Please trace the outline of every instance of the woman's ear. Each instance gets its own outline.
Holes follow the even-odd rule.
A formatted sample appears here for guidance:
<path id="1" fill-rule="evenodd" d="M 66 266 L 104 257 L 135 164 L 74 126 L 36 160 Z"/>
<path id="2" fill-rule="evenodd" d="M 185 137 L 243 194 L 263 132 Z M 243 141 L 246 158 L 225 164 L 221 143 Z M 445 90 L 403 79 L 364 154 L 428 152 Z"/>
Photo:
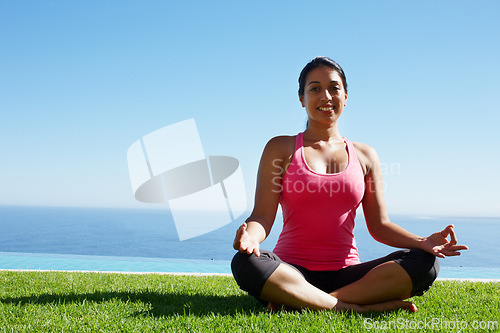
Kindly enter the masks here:
<path id="1" fill-rule="evenodd" d="M 299 93 L 299 99 L 301 103 L 302 107 L 306 107 L 305 106 L 303 99 L 303 95 L 300 95 Z"/>

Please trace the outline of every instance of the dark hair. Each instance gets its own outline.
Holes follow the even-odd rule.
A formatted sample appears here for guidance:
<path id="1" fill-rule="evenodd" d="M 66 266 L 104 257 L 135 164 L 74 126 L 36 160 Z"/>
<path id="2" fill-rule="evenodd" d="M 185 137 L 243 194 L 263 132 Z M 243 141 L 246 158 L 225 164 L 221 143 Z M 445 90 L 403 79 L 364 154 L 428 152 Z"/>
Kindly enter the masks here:
<path id="1" fill-rule="evenodd" d="M 305 88 L 306 78 L 309 72 L 314 69 L 323 66 L 330 67 L 338 73 L 342 80 L 343 85 L 346 92 L 347 92 L 347 83 L 345 75 L 343 70 L 340 65 L 331 59 L 327 57 L 322 56 L 318 56 L 312 60 L 303 68 L 301 72 L 298 80 L 299 84 L 299 88 L 298 92 L 300 96 L 304 95 Z"/>

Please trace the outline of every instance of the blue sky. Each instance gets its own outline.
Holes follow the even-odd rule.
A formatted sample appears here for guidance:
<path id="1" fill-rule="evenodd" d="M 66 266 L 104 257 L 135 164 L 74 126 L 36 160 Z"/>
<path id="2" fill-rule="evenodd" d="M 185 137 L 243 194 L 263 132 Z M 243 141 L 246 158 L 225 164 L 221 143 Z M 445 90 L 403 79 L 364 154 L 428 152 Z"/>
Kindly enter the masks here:
<path id="1" fill-rule="evenodd" d="M 345 70 L 349 86 L 348 104 L 340 121 L 341 134 L 354 141 L 370 144 L 377 150 L 385 168 L 386 200 L 391 214 L 500 216 L 498 167 L 499 163 L 500 78 L 500 3 L 496 1 L 255 1 L 249 2 L 227 1 L 0 1 L 0 205 L 85 206 L 139 208 L 160 208 L 164 207 L 134 201 L 128 175 L 126 153 L 132 142 L 157 129 L 190 118 L 195 118 L 206 155 L 231 155 L 240 161 L 246 185 L 250 209 L 253 199 L 257 166 L 263 146 L 273 136 L 285 134 L 292 135 L 304 129 L 306 118 L 297 97 L 297 78 L 302 67 L 316 55 L 326 55 L 339 62 Z"/>

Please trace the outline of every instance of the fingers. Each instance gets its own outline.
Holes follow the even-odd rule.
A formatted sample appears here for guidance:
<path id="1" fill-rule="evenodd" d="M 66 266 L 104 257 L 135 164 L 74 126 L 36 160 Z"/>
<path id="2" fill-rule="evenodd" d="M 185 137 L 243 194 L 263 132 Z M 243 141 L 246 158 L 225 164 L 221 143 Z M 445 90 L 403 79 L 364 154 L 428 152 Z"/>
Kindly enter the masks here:
<path id="1" fill-rule="evenodd" d="M 454 229 L 454 225 L 448 225 L 442 232 L 441 230 L 441 235 L 446 238 L 447 238 L 448 234 L 450 237 L 450 241 L 448 242 L 440 249 L 438 251 L 442 256 L 436 254 L 437 257 L 444 258 L 445 255 L 446 256 L 459 256 L 462 254 L 458 251 L 464 250 L 468 250 L 468 247 L 464 245 L 456 245 L 457 243 L 457 239 L 456 234 Z"/>
<path id="2" fill-rule="evenodd" d="M 468 247 L 464 245 L 454 245 L 444 249 L 442 252 L 447 256 L 460 256 L 461 254 L 461 253 L 457 251 L 466 250 L 468 250 Z"/>
<path id="3" fill-rule="evenodd" d="M 454 226 L 453 225 L 449 225 L 443 229 L 440 233 L 442 236 L 446 238 L 451 232 L 452 231 Z"/>
<path id="4" fill-rule="evenodd" d="M 252 242 L 247 231 L 247 225 L 245 221 L 238 229 L 236 233 L 235 239 L 233 244 L 233 248 L 243 253 L 254 254 L 258 257 L 260 256 L 260 251 L 258 245 L 255 245 L 255 242 Z"/>
<path id="5" fill-rule="evenodd" d="M 246 245 L 246 249 L 243 249 L 243 252 L 246 252 L 248 254 L 253 254 L 258 257 L 260 256 L 260 252 L 258 244 L 256 245 L 251 245 L 255 243 L 248 243 L 248 245 Z"/>
<path id="6" fill-rule="evenodd" d="M 443 246 L 435 247 L 432 252 L 435 256 L 440 258 L 444 258 L 447 256 L 460 256 L 462 252 L 457 252 L 463 250 L 468 250 L 468 247 L 464 245 L 450 245 L 449 243 Z"/>
<path id="7" fill-rule="evenodd" d="M 240 252 L 241 252 L 249 254 L 253 254 L 258 257 L 260 256 L 260 251 L 258 247 L 245 246 L 241 246 L 243 247 L 240 247 Z"/>
<path id="8" fill-rule="evenodd" d="M 244 223 L 237 229 L 236 234 L 236 239 L 240 238 L 242 234 L 246 229 L 248 224 Z"/>
<path id="9" fill-rule="evenodd" d="M 459 252 L 447 250 L 442 252 L 445 254 L 443 255 L 448 256 L 459 256 L 462 254 Z M 444 259 L 444 256 L 443 257 Z"/>
<path id="10" fill-rule="evenodd" d="M 436 245 L 432 244 L 429 249 L 423 249 L 430 253 L 439 258 L 445 258 L 445 255 L 441 252 L 444 250 L 445 246 L 443 245 Z"/>
<path id="11" fill-rule="evenodd" d="M 438 251 L 434 251 L 434 253 L 433 253 L 436 257 L 440 258 L 444 258 L 447 256 L 442 253 Z"/>
<path id="12" fill-rule="evenodd" d="M 236 250 L 242 250 L 241 245 L 242 245 L 241 240 L 243 233 L 246 231 L 247 225 L 248 224 L 244 223 L 237 229 L 235 238 L 233 244 L 233 248 Z"/>
<path id="13" fill-rule="evenodd" d="M 453 225 L 451 225 L 446 228 L 449 228 L 450 232 L 449 231 L 450 237 L 450 243 L 451 245 L 455 245 L 457 244 L 457 240 Z"/>

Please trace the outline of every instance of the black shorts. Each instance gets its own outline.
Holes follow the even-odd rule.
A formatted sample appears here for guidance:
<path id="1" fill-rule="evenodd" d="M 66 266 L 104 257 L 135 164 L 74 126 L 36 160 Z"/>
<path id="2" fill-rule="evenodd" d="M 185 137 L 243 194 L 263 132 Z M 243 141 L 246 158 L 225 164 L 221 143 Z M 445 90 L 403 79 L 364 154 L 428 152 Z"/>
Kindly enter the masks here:
<path id="1" fill-rule="evenodd" d="M 375 267 L 385 262 L 394 261 L 401 265 L 409 275 L 412 281 L 412 296 L 419 296 L 429 289 L 439 273 L 439 262 L 435 256 L 420 249 L 402 249 L 394 252 L 384 257 L 366 262 L 346 267 L 336 271 L 312 271 L 297 265 L 291 265 L 284 262 L 274 253 L 266 250 L 260 250 L 261 254 L 260 257 L 243 253 L 237 252 L 232 261 L 231 266 L 234 278 L 241 289 L 247 292 L 258 299 L 264 285 L 267 280 L 280 264 L 287 264 L 294 268 L 303 275 L 306 280 L 313 285 L 322 290 L 329 293 L 357 281 Z"/>

